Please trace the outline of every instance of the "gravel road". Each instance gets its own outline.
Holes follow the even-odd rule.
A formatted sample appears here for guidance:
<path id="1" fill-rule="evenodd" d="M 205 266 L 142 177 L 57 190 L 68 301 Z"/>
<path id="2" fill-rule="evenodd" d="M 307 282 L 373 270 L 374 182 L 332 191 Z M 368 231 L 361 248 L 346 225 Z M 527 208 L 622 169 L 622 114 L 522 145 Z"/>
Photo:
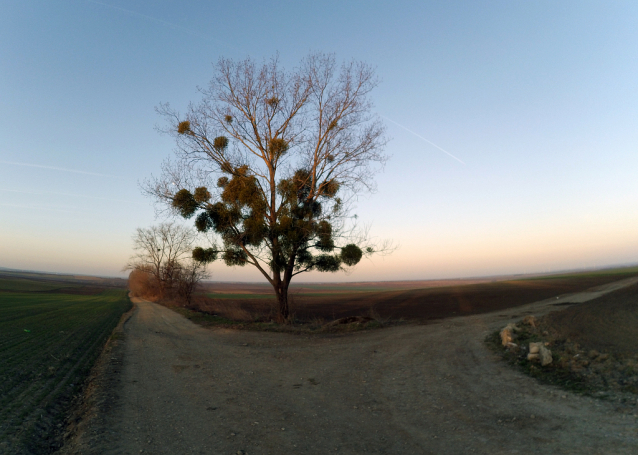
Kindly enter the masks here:
<path id="1" fill-rule="evenodd" d="M 448 319 L 425 325 L 411 325 L 337 336 L 305 336 L 202 328 L 164 307 L 140 300 L 124 327 L 124 339 L 109 352 L 93 409 L 74 442 L 67 445 L 64 453 L 101 454 L 325 454 L 329 453 L 424 454 L 633 454 L 638 453 L 638 408 L 584 397 L 543 385 L 503 364 L 485 345 L 483 339 L 492 331 L 527 314 L 541 315 L 569 301 L 581 302 L 637 280 L 633 279 L 608 285 L 604 289 L 556 298 L 496 313 Z"/>

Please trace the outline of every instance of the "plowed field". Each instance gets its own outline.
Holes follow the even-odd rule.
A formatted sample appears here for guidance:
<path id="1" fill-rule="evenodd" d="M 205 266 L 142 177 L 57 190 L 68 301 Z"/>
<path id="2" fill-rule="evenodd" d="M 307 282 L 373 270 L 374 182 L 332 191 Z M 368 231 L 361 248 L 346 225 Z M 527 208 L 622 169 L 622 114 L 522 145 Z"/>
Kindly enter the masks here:
<path id="1" fill-rule="evenodd" d="M 315 285 L 311 288 L 292 289 L 289 294 L 292 310 L 298 320 L 322 319 L 329 320 L 352 316 L 370 316 L 371 312 L 383 318 L 418 320 L 430 320 L 498 311 L 606 284 L 638 274 L 636 267 L 622 270 L 568 275 L 442 286 L 438 283 L 431 287 L 427 287 L 427 282 L 416 283 L 423 287 L 412 289 L 406 288 L 405 283 L 396 288 L 389 282 L 377 287 L 353 286 L 343 285 L 339 286 Z M 236 314 L 249 319 L 255 319 L 273 314 L 277 302 L 266 286 L 253 289 L 238 283 L 233 290 L 226 284 L 211 284 L 205 297 L 196 302 L 193 309 L 237 319 Z M 249 288 L 253 294 L 245 293 Z M 210 293 L 217 288 L 217 293 Z"/>
<path id="2" fill-rule="evenodd" d="M 581 345 L 585 350 L 596 350 L 613 354 L 619 356 L 629 356 L 634 357 L 638 355 L 638 284 L 608 294 L 597 299 L 577 305 L 549 314 L 544 320 L 560 337 L 574 341 Z"/>

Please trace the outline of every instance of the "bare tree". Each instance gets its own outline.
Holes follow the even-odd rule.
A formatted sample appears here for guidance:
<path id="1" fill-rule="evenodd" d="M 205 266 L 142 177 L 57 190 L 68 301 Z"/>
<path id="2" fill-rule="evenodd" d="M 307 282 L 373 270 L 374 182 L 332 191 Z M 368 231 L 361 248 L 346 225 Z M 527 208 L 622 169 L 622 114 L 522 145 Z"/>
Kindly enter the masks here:
<path id="1" fill-rule="evenodd" d="M 133 237 L 133 241 L 135 253 L 123 270 L 138 270 L 150 274 L 156 282 L 160 296 L 164 297 L 173 287 L 176 280 L 182 272 L 183 267 L 182 262 L 190 257 L 195 239 L 195 233 L 189 229 L 174 222 L 169 222 L 146 228 L 138 228 Z"/>
<path id="2" fill-rule="evenodd" d="M 209 275 L 206 271 L 206 264 L 202 262 L 191 259 L 181 263 L 174 279 L 174 289 L 178 296 L 187 304 L 191 303 L 193 294 L 196 289 L 198 284 L 205 278 L 209 277 Z"/>
<path id="3" fill-rule="evenodd" d="M 374 190 L 373 175 L 386 160 L 384 126 L 371 111 L 372 105 L 367 96 L 377 83 L 373 69 L 366 64 L 354 61 L 338 66 L 333 55 L 311 54 L 289 73 L 280 67 L 277 57 L 260 65 L 249 59 L 237 62 L 220 58 L 210 85 L 201 91 L 203 99 L 183 116 L 165 104 L 157 109 L 168 121 L 166 132 L 175 136 L 177 160 L 164 162 L 162 176 L 145 182 L 144 191 L 186 218 L 196 215 L 195 225 L 200 232 L 213 232 L 218 238 L 212 248 L 194 248 L 192 257 L 203 262 L 215 260 L 220 253 L 228 266 L 251 264 L 258 269 L 273 287 L 279 303 L 279 320 L 284 321 L 289 317 L 288 288 L 293 277 L 307 271 L 335 272 L 356 265 L 363 256 L 379 251 L 356 227 L 355 217 L 350 216 L 351 203 L 359 192 Z"/>

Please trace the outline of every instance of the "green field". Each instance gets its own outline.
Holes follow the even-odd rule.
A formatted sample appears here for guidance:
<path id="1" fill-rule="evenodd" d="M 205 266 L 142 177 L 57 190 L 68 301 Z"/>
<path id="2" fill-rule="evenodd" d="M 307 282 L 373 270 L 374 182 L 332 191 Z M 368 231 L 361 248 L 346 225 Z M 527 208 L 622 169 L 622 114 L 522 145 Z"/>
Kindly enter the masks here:
<path id="1" fill-rule="evenodd" d="M 74 295 L 46 292 L 61 288 L 60 284 L 32 282 L 13 278 L 0 280 L 0 375 L 0 453 L 49 453 L 60 445 L 59 434 L 74 397 L 80 392 L 87 375 L 121 316 L 131 305 L 124 289 L 109 289 L 94 295 Z M 22 292 L 9 292 L 16 289 Z"/>

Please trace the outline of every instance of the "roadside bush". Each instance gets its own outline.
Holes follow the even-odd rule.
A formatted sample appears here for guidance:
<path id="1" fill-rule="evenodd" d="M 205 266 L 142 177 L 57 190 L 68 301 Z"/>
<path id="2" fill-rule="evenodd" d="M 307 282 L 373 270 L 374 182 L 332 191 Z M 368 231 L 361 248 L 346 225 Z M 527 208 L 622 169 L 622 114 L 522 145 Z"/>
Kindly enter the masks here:
<path id="1" fill-rule="evenodd" d="M 141 298 L 146 300 L 155 301 L 160 297 L 160 289 L 159 284 L 153 275 L 139 268 L 137 268 L 132 270 L 129 276 L 129 281 L 128 286 L 132 296 Z"/>

